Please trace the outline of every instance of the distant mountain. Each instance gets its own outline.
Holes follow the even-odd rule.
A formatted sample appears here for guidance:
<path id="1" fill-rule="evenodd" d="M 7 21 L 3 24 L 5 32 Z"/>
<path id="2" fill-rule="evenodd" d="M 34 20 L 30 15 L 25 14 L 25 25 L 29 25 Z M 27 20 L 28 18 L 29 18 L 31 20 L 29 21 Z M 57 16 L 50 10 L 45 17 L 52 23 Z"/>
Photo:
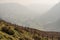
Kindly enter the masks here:
<path id="1" fill-rule="evenodd" d="M 36 17 L 37 13 L 28 9 L 28 8 L 20 4 L 14 3 L 4 3 L 0 4 L 0 18 L 1 18 L 9 22 L 15 23 L 19 25 L 28 26 L 29 26 L 31 21 L 29 20 L 32 20 Z M 33 24 L 33 23 L 32 22 L 32 24 Z"/>
<path id="2" fill-rule="evenodd" d="M 28 8 L 20 4 L 17 4 L 17 3 L 2 3 L 2 4 L 0 4 L 0 18 L 2 18 L 3 20 L 13 23 L 13 24 L 23 25 L 23 26 L 32 27 L 32 28 L 40 29 L 40 30 L 46 30 L 47 32 L 49 30 L 51 31 L 51 29 L 49 29 L 47 30 L 47 28 L 52 28 L 52 31 L 54 31 L 56 28 L 60 28 L 58 25 L 57 27 L 54 27 L 55 24 L 53 25 L 52 26 L 50 25 L 50 22 L 51 24 L 56 23 L 60 19 L 60 11 L 59 11 L 60 10 L 60 3 L 55 5 L 53 8 L 51 8 L 51 10 L 48 11 L 48 12 L 42 15 L 39 14 L 39 15 L 36 12 L 29 9 Z M 59 31 L 60 32 L 59 29 L 55 31 Z M 50 26 L 47 26 L 47 25 L 50 25 Z M 37 17 L 37 16 L 39 16 Z M 51 26 L 51 27 L 50 26 Z M 54 29 L 54 30 L 53 30 Z"/>
<path id="3" fill-rule="evenodd" d="M 40 29 L 41 31 L 42 27 L 40 27 L 41 25 L 38 24 L 38 22 L 34 20 L 36 20 L 36 17 L 41 14 L 40 13 L 37 13 L 38 9 L 39 9 L 39 11 L 41 10 L 42 11 L 44 10 L 43 8 L 45 8 L 46 10 L 47 6 L 44 5 L 37 5 L 37 4 L 36 5 L 35 4 L 28 6 L 27 7 L 20 4 L 17 4 L 17 3 L 2 3 L 2 4 L 0 4 L 0 18 L 4 19 L 5 20 L 12 23 L 15 24 L 15 23 L 19 25 L 27 26 L 27 27 L 36 28 L 36 29 Z M 32 8 L 32 9 L 29 9 L 29 8 Z M 41 8 L 40 10 L 39 8 Z M 34 9 L 35 9 L 35 12 Z M 30 7 L 28 8 L 28 7 Z M 33 26 L 35 26 L 33 27 Z M 45 7 L 44 6 L 45 6 Z M 38 9 L 37 8 L 38 8 Z M 33 9 L 33 10 L 32 10 Z M 42 14 L 42 13 L 41 13 Z"/>
<path id="4" fill-rule="evenodd" d="M 40 15 L 37 19 L 39 23 L 40 22 L 41 23 L 43 28 L 46 30 L 48 29 L 50 31 L 59 31 L 60 33 L 60 3 L 57 4 L 46 13 L 41 16 Z"/>
<path id="5" fill-rule="evenodd" d="M 59 19 L 60 17 L 60 3 L 58 4 L 57 4 L 53 7 L 46 13 L 41 16 L 38 17 L 40 21 L 41 20 L 44 24 L 45 22 L 45 24 L 49 22 L 53 22 Z"/>
<path id="6" fill-rule="evenodd" d="M 49 10 L 52 6 L 44 4 L 40 4 L 35 3 L 31 4 L 28 6 L 26 7 L 33 11 L 37 12 L 38 16 L 39 15 L 43 14 Z"/>
<path id="7" fill-rule="evenodd" d="M 60 19 L 56 21 L 48 24 L 44 25 L 45 29 L 49 31 L 49 30 L 52 31 L 52 30 L 55 31 L 60 32 Z"/>

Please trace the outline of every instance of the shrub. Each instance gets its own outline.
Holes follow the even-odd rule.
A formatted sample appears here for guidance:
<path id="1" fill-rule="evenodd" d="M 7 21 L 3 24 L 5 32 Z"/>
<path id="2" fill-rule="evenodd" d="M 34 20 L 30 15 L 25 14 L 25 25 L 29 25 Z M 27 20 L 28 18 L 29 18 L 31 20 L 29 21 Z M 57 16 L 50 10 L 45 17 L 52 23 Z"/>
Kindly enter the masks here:
<path id="1" fill-rule="evenodd" d="M 13 35 L 14 33 L 14 31 L 10 29 L 9 29 L 6 27 L 2 27 L 2 31 L 10 35 Z"/>
<path id="2" fill-rule="evenodd" d="M 36 40 L 41 40 L 41 38 L 40 37 L 34 36 L 33 39 Z"/>

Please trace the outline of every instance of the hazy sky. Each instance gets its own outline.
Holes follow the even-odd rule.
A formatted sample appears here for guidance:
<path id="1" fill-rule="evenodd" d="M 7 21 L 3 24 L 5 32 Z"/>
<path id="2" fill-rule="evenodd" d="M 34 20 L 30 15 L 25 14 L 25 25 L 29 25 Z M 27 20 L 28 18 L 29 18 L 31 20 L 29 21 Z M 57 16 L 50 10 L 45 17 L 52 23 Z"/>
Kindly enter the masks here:
<path id="1" fill-rule="evenodd" d="M 19 3 L 24 5 L 28 5 L 34 3 L 45 4 L 49 5 L 53 5 L 59 2 L 59 0 L 0 0 L 0 3 L 6 3 L 4 2 L 8 3 L 6 2 L 12 2 Z"/>

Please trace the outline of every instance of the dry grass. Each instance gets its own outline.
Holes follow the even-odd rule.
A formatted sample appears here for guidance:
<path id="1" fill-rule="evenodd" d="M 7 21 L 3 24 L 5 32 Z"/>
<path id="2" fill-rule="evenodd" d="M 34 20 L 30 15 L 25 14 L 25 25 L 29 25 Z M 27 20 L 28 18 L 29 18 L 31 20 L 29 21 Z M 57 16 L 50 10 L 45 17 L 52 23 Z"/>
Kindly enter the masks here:
<path id="1" fill-rule="evenodd" d="M 46 32 L 34 29 L 21 26 L 16 25 L 6 22 L 2 20 L 0 20 L 0 40 L 59 40 L 60 38 L 60 33 L 56 32 Z M 59 37 L 59 38 L 58 39 L 58 37 Z"/>

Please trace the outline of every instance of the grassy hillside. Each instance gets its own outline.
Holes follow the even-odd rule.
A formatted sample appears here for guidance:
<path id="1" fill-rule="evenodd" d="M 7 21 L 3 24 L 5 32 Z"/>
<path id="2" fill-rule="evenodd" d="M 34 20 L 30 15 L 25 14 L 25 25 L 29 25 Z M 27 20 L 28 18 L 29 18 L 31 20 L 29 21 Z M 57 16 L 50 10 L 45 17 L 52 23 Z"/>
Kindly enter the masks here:
<path id="1" fill-rule="evenodd" d="M 59 40 L 60 38 L 60 33 L 56 32 L 46 32 L 34 29 L 26 27 L 16 25 L 6 22 L 2 20 L 0 20 L 0 40 Z"/>

